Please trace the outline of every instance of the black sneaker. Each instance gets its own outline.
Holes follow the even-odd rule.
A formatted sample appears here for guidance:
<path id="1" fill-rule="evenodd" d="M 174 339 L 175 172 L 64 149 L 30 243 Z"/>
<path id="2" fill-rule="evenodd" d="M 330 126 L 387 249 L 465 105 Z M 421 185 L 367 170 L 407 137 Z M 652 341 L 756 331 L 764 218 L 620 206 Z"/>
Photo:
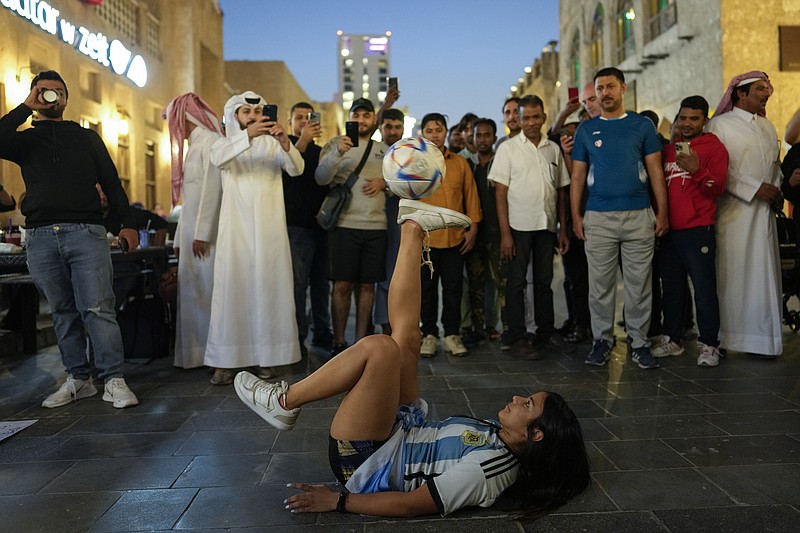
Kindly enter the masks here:
<path id="1" fill-rule="evenodd" d="M 333 344 L 331 349 L 330 356 L 332 358 L 338 355 L 349 347 L 349 345 L 345 342 L 340 344 L 335 343 Z"/>
<path id="2" fill-rule="evenodd" d="M 575 325 L 571 319 L 567 319 L 562 325 L 562 326 L 555 331 L 563 337 L 566 337 L 573 329 Z"/>
<path id="3" fill-rule="evenodd" d="M 659 364 L 653 356 L 649 347 L 647 345 L 642 347 L 633 349 L 632 354 L 632 361 L 638 365 L 641 369 L 652 369 L 659 368 Z"/>
<path id="4" fill-rule="evenodd" d="M 564 337 L 564 340 L 569 343 L 575 344 L 583 342 L 591 338 L 591 330 L 589 327 L 585 326 L 576 325 L 570 333 Z"/>
<path id="5" fill-rule="evenodd" d="M 472 329 L 464 329 L 461 333 L 461 338 L 464 346 L 469 347 L 473 347 L 482 342 L 486 340 L 486 336 L 476 330 Z"/>
<path id="6" fill-rule="evenodd" d="M 585 364 L 596 366 L 604 366 L 610 357 L 611 347 L 608 341 L 602 339 L 595 341 L 592 349 L 585 360 Z"/>
<path id="7" fill-rule="evenodd" d="M 312 338 L 311 342 L 313 346 L 325 349 L 329 349 L 332 347 L 333 335 L 331 331 L 328 329 L 323 331 L 318 334 L 315 332 Z"/>

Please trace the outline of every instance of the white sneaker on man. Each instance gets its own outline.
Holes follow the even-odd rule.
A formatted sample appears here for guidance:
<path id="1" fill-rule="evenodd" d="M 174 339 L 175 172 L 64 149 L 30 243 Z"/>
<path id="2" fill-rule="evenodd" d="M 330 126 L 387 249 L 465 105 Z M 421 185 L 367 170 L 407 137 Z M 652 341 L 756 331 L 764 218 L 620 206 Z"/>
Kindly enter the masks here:
<path id="1" fill-rule="evenodd" d="M 470 218 L 464 214 L 450 209 L 431 205 L 418 201 L 406 199 L 401 199 L 399 202 L 397 223 L 400 224 L 407 220 L 411 220 L 417 223 L 424 231 L 428 232 L 440 229 L 451 228 L 469 228 L 472 222 Z"/>
<path id="2" fill-rule="evenodd" d="M 699 354 L 697 360 L 697 365 L 700 366 L 714 367 L 719 365 L 720 355 L 721 355 L 718 347 L 707 345 L 703 343 L 698 343 L 698 347 L 700 348 Z"/>
<path id="3" fill-rule="evenodd" d="M 679 356 L 684 354 L 684 349 L 683 344 L 679 341 L 672 340 L 668 335 L 662 335 L 660 340 L 651 350 L 652 357 L 661 358 L 672 356 Z"/>
<path id="4" fill-rule="evenodd" d="M 242 371 L 237 374 L 234 380 L 234 387 L 240 400 L 269 424 L 280 430 L 292 430 L 300 412 L 300 408 L 288 410 L 280 405 L 280 396 L 284 395 L 288 389 L 288 385 L 285 381 L 274 383 L 269 383 L 246 371 Z"/>
<path id="5" fill-rule="evenodd" d="M 93 396 L 97 394 L 97 388 L 93 385 L 91 377 L 86 380 L 76 379 L 70 374 L 58 390 L 47 397 L 42 403 L 42 407 L 49 408 L 53 408 L 63 406 L 81 399 Z"/>
<path id="6" fill-rule="evenodd" d="M 118 408 L 123 408 L 138 405 L 139 401 L 133 392 L 129 388 L 123 378 L 112 378 L 105 383 L 104 392 L 102 399 L 104 401 L 112 403 L 113 407 Z"/>
<path id="7" fill-rule="evenodd" d="M 435 356 L 438 350 L 439 343 L 437 337 L 429 334 L 423 337 L 420 350 L 420 356 L 424 358 L 429 358 Z"/>
<path id="8" fill-rule="evenodd" d="M 459 335 L 450 335 L 445 337 L 445 350 L 453 355 L 458 357 L 466 355 L 468 351 Z"/>

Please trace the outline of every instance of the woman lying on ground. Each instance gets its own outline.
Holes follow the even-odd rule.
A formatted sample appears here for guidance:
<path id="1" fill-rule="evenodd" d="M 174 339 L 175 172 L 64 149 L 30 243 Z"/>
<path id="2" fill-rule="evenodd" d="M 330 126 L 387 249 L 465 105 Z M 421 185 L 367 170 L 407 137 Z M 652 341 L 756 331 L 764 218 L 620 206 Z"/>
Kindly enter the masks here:
<path id="1" fill-rule="evenodd" d="M 285 382 L 270 384 L 244 371 L 237 375 L 234 386 L 241 400 L 271 425 L 282 430 L 291 430 L 303 405 L 346 392 L 330 427 L 329 460 L 336 476 L 348 491 L 337 493 L 323 485 L 291 484 L 302 492 L 285 500 L 291 512 L 339 511 L 381 516 L 411 517 L 438 513 L 444 515 L 466 506 L 490 507 L 507 488 L 526 511 L 541 511 L 557 507 L 581 492 L 589 483 L 589 466 L 579 421 L 560 395 L 544 391 L 525 397 L 515 396 L 498 414 L 498 422 L 463 417 L 449 418 L 439 422 L 425 421 L 428 405 L 418 397 L 417 370 L 420 348 L 420 255 L 427 232 L 447 227 L 469 227 L 470 219 L 461 213 L 409 200 L 400 200 L 398 223 L 402 224 L 400 249 L 389 292 L 389 313 L 392 335 L 369 335 L 301 381 L 288 386 Z"/>

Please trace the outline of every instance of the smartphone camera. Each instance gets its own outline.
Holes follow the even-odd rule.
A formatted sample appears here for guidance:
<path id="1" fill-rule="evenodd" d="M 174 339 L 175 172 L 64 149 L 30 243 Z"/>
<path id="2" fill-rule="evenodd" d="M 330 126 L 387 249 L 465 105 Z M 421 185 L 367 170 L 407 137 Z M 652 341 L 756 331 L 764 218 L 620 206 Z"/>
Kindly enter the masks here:
<path id="1" fill-rule="evenodd" d="M 278 109 L 276 104 L 268 104 L 263 106 L 262 111 L 262 120 L 269 122 L 277 122 L 277 113 Z"/>
<path id="2" fill-rule="evenodd" d="M 346 136 L 350 138 L 353 147 L 358 147 L 359 143 L 359 138 L 358 131 L 359 123 L 354 121 L 349 121 L 345 123 L 345 130 Z"/>
<path id="3" fill-rule="evenodd" d="M 576 87 L 569 87 L 568 90 L 568 96 L 569 100 L 577 99 L 579 95 L 578 92 L 578 88 Z"/>
<path id="4" fill-rule="evenodd" d="M 307 117 L 308 121 L 312 123 L 319 123 L 321 120 L 321 114 L 318 112 L 308 112 Z"/>

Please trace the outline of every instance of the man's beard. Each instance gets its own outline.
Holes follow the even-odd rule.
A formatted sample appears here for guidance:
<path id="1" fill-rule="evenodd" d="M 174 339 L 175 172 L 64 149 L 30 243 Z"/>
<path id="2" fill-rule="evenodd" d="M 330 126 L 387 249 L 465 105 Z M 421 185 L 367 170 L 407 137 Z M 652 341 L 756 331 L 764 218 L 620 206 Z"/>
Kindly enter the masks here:
<path id="1" fill-rule="evenodd" d="M 44 109 L 37 110 L 39 114 L 51 119 L 55 119 L 62 118 L 64 110 L 60 108 L 53 109 L 48 108 Z"/>

